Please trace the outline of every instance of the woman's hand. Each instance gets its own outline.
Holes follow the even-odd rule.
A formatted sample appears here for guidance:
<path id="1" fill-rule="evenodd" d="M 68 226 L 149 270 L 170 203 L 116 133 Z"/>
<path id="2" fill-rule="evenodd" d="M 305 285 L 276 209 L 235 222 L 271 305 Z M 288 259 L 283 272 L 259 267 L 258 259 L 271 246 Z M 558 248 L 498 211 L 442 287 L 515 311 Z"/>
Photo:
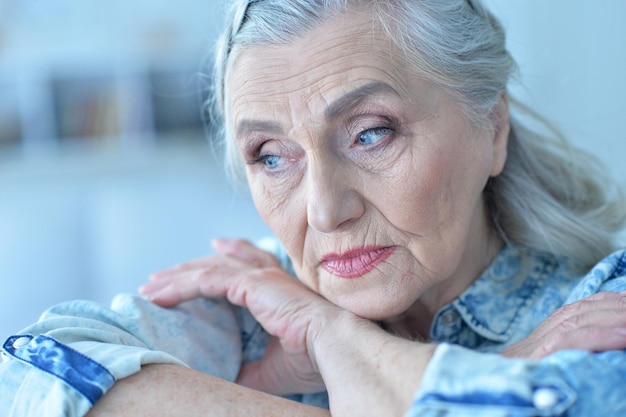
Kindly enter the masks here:
<path id="1" fill-rule="evenodd" d="M 507 348 L 502 352 L 503 356 L 524 358 L 538 360 L 558 351 L 570 349 L 581 349 L 591 351 L 603 351 L 626 348 L 626 293 L 602 292 L 565 306 L 557 310 L 550 316 L 525 339 Z"/>
<path id="2" fill-rule="evenodd" d="M 275 257 L 244 240 L 216 240 L 213 245 L 217 255 L 182 264 L 174 268 L 156 273 L 150 277 L 150 282 L 140 288 L 141 294 L 157 304 L 166 307 L 173 306 L 186 300 L 201 297 L 225 297 L 233 304 L 245 307 L 273 337 L 262 360 L 245 365 L 240 372 L 237 382 L 248 387 L 275 394 L 317 392 L 325 390 L 310 344 L 311 330 L 319 328 L 319 324 L 313 325 L 313 321 L 323 321 L 338 308 L 313 292 L 282 270 Z"/>
<path id="3" fill-rule="evenodd" d="M 139 289 L 143 295 L 161 306 L 172 306 L 189 299 L 200 297 L 226 297 L 234 304 L 246 307 L 257 320 L 273 337 L 262 360 L 245 365 L 240 372 L 237 382 L 248 387 L 275 394 L 316 392 L 328 390 L 331 409 L 335 416 L 367 415 L 376 416 L 400 416 L 406 412 L 421 381 L 421 377 L 436 347 L 391 336 L 375 324 L 333 304 L 311 291 L 284 271 L 273 256 L 242 240 L 219 240 L 213 245 L 218 255 L 183 264 L 171 269 L 154 274 L 150 282 Z"/>

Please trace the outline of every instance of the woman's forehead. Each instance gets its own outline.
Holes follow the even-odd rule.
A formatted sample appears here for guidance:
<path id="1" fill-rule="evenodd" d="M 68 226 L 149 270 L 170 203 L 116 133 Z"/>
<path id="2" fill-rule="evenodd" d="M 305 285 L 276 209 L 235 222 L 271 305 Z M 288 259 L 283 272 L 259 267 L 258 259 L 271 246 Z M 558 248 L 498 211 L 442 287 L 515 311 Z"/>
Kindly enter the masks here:
<path id="1" fill-rule="evenodd" d="M 331 123 L 344 115 L 349 114 L 363 103 L 375 97 L 387 97 L 401 100 L 402 98 L 398 92 L 391 86 L 383 82 L 369 82 L 349 91 L 335 100 L 328 102 L 328 104 L 323 110 L 323 122 Z M 246 118 L 238 118 L 235 124 L 235 136 L 238 137 L 244 136 L 250 132 L 261 131 L 279 134 L 284 134 L 283 128 L 280 123 L 267 120 Z"/>
<path id="2" fill-rule="evenodd" d="M 372 84 L 385 85 L 399 93 L 405 93 L 408 75 L 406 70 L 392 54 L 389 41 L 383 36 L 374 33 L 353 20 L 343 26 L 338 24 L 337 18 L 289 44 L 248 47 L 239 51 L 234 58 L 227 84 L 227 103 L 235 119 L 242 113 L 271 111 L 275 112 L 308 110 L 325 107 L 351 91 Z"/>

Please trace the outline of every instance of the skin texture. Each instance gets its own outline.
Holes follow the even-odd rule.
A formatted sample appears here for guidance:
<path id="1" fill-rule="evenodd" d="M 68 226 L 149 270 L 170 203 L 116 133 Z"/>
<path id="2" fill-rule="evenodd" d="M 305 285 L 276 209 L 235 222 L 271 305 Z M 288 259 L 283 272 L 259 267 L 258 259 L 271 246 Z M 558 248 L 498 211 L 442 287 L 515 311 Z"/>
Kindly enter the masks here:
<path id="1" fill-rule="evenodd" d="M 237 383 L 271 394 L 328 390 L 332 416 L 402 416 L 418 389 L 435 346 L 411 339 L 425 339 L 434 311 L 464 290 L 494 258 L 502 244 L 491 230 L 481 193 L 488 178 L 499 174 L 506 160 L 506 141 L 509 129 L 506 96 L 494 109 L 493 125 L 471 126 L 457 103 L 445 91 L 410 72 L 388 41 L 374 30 L 365 17 L 356 13 L 331 20 L 293 44 L 236 51 L 227 86 L 228 123 L 246 166 L 250 188 L 260 214 L 286 247 L 300 281 L 291 278 L 271 255 L 242 240 L 215 240 L 215 256 L 190 262 L 153 275 L 140 292 L 165 307 L 196 297 L 225 297 L 232 303 L 246 307 L 273 338 L 262 360 L 242 366 Z M 259 394 L 177 367 L 158 368 L 157 379 L 151 366 L 115 386 L 102 403 L 109 407 L 96 416 L 112 415 L 127 405 L 138 409 L 157 396 L 156 415 L 204 415 L 209 408 L 214 415 L 292 415 L 309 411 L 290 402 L 289 411 L 280 411 L 284 400 Z M 508 354 L 525 357 L 541 356 L 541 344 L 566 345 L 550 335 L 567 333 L 573 319 L 574 345 L 584 333 L 577 331 L 608 316 L 625 317 L 623 295 L 580 304 L 580 315 L 564 308 Z M 338 259 L 350 268 L 353 256 L 363 261 L 384 248 L 389 256 L 366 273 L 343 277 L 328 259 Z M 182 399 L 170 407 L 179 407 L 182 414 L 165 414 L 160 400 L 166 394 Z M 187 377 L 201 389 L 186 390 Z M 605 327 L 618 337 L 624 346 L 626 335 Z M 588 323 L 573 318 L 581 315 L 592 318 Z M 611 323 L 624 328 L 624 318 Z M 601 315 L 589 314 L 600 308 Z"/>
<path id="2" fill-rule="evenodd" d="M 390 45 L 383 35 L 371 32 L 364 17 L 342 16 L 288 45 L 237 51 L 227 91 L 231 128 L 247 169 L 248 181 L 258 211 L 287 249 L 301 283 L 296 282 L 256 248 L 244 242 L 216 242 L 216 251 L 221 254 L 205 265 L 203 274 L 188 276 L 190 285 L 169 286 L 167 278 L 161 281 L 173 302 L 197 296 L 226 297 L 235 304 L 245 306 L 274 338 L 262 361 L 243 367 L 237 382 L 271 393 L 312 392 L 325 388 L 329 393 L 333 415 L 401 415 L 407 410 L 435 347 L 393 336 L 369 320 L 383 321 L 390 332 L 425 338 L 434 311 L 464 290 L 494 258 L 502 244 L 489 226 L 482 194 L 487 179 L 500 173 L 506 159 L 506 143 L 509 127 L 506 97 L 495 108 L 498 124 L 478 128 L 467 121 L 461 108 L 444 90 L 419 78 L 390 54 Z M 329 257 L 348 263 L 355 254 L 363 260 L 380 248 L 391 254 L 368 273 L 352 275 L 348 279 L 325 266 Z M 145 294 L 159 291 L 159 277 L 154 277 L 155 284 L 144 289 Z M 168 297 L 156 294 L 153 300 L 167 306 Z"/>
<path id="3" fill-rule="evenodd" d="M 238 417 L 261 416 L 326 417 L 330 415 L 328 410 L 307 406 L 251 390 L 183 367 L 171 365 L 150 365 L 143 368 L 142 371 L 118 382 L 86 416 L 91 417 L 142 417 L 219 416 Z"/>
<path id="4" fill-rule="evenodd" d="M 162 306 L 170 306 L 191 298 L 226 296 L 233 303 L 246 306 L 274 336 L 265 357 L 260 361 L 243 366 L 237 383 L 271 393 L 287 393 L 297 387 L 303 392 L 318 390 L 323 382 L 331 397 L 331 411 L 334 416 L 373 415 L 387 416 L 402 415 L 419 385 L 419 379 L 431 355 L 434 346 L 391 336 L 373 324 L 325 301 L 276 268 L 276 260 L 268 253 L 255 248 L 251 243 L 241 240 L 220 239 L 213 242 L 217 255 L 188 262 L 152 275 L 150 283 L 142 287 L 142 292 Z M 601 293 L 557 310 L 526 339 L 506 349 L 502 355 L 538 360 L 555 351 L 574 348 L 600 351 L 626 348 L 626 293 Z"/>
<path id="5" fill-rule="evenodd" d="M 329 302 L 302 285 L 280 269 L 272 256 L 241 240 L 217 240 L 214 247 L 221 255 L 188 263 L 154 275 L 151 283 L 143 287 L 142 292 L 160 305 L 174 305 L 183 300 L 198 297 L 227 297 L 230 302 L 246 307 L 273 337 L 262 361 L 243 366 L 237 381 L 241 384 L 270 393 L 283 394 L 298 392 L 318 392 L 336 385 L 337 400 L 349 399 L 352 404 L 348 409 L 361 408 L 365 409 L 380 408 L 383 415 L 389 406 L 407 406 L 419 384 L 419 378 L 434 349 L 433 345 L 417 343 L 392 336 L 377 325 Z M 374 380 L 381 382 L 374 397 L 368 396 L 355 381 Z M 394 399 L 388 405 L 380 399 Z M 397 388 L 402 392 L 402 399 L 398 398 Z M 397 372 L 401 369 L 408 371 L 401 375 Z M 404 356 L 410 352 L 411 360 Z M 390 395 L 382 395 L 386 389 Z"/>
<path id="6" fill-rule="evenodd" d="M 399 316 L 412 315 L 409 321 L 425 337 L 433 314 L 467 287 L 492 260 L 502 245 L 488 223 L 482 192 L 488 177 L 500 174 L 506 158 L 506 146 L 509 129 L 506 98 L 497 106 L 499 125 L 480 129 L 469 124 L 460 107 L 444 90 L 419 78 L 389 53 L 400 56 L 382 35 L 378 35 L 362 20 L 341 17 L 291 45 L 260 47 L 239 52 L 229 82 L 230 122 L 247 169 L 248 182 L 258 211 L 286 248 L 302 283 L 334 303 L 367 319 L 399 322 Z M 321 267 L 325 254 L 341 254 L 359 247 L 393 248 L 393 254 L 370 273 L 352 280 L 338 277 Z"/>
<path id="7" fill-rule="evenodd" d="M 617 293 L 607 292 L 602 292 L 579 301 L 562 307 L 556 311 L 533 332 L 529 337 L 509 347 L 501 353 L 505 356 L 539 360 L 558 351 L 570 349 L 579 349 L 597 352 L 611 350 L 617 350 L 626 348 L 626 292 Z"/>

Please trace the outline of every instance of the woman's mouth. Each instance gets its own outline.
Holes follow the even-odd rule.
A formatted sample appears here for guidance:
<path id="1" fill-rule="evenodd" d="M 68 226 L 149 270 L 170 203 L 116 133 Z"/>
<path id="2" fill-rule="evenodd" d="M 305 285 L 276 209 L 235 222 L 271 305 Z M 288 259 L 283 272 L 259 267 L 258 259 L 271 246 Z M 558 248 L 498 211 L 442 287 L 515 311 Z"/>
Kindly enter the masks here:
<path id="1" fill-rule="evenodd" d="M 355 248 L 341 254 L 331 253 L 325 254 L 322 258 L 321 263 L 321 267 L 329 273 L 341 278 L 355 278 L 360 277 L 370 272 L 389 257 L 395 250 L 395 246 L 387 247 L 379 247 L 370 246 L 366 247 Z"/>

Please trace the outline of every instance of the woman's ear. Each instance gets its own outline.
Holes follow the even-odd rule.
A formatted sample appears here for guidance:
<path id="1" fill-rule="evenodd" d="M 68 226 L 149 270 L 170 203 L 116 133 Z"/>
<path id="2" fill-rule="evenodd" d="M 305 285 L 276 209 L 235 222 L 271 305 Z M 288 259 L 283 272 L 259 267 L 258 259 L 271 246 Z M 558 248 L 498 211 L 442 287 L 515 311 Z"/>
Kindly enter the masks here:
<path id="1" fill-rule="evenodd" d="M 494 177 L 500 174 L 502 171 L 507 158 L 507 148 L 510 129 L 509 106 L 507 93 L 503 93 L 499 102 L 493 109 L 494 127 L 495 127 L 493 135 L 493 161 L 490 176 Z"/>

